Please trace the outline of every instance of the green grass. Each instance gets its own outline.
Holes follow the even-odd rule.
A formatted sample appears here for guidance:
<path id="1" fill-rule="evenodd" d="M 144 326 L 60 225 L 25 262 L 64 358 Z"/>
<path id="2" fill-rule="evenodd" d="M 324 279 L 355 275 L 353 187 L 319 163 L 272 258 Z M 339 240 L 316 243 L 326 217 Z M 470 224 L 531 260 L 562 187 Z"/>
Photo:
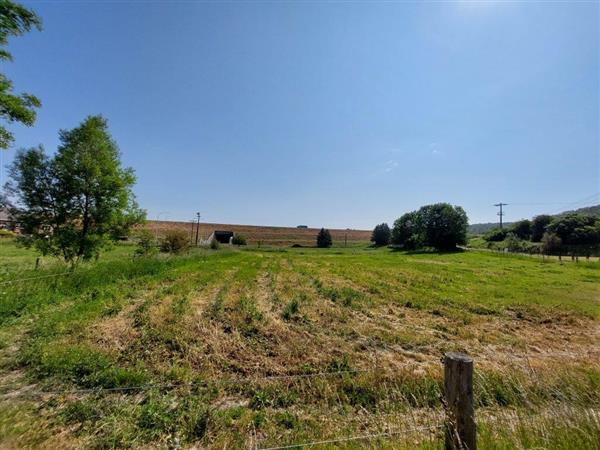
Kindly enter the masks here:
<path id="1" fill-rule="evenodd" d="M 570 442 L 589 447 L 600 435 L 600 424 L 582 413 L 600 408 L 600 371 L 597 360 L 582 354 L 598 348 L 597 328 L 600 318 L 600 265 L 596 263 L 565 263 L 483 252 L 411 253 L 372 248 L 199 250 L 184 256 L 133 259 L 131 246 L 117 246 L 97 262 L 85 264 L 73 274 L 50 277 L 64 268 L 48 259 L 35 271 L 35 254 L 3 240 L 0 283 L 24 278 L 45 277 L 21 282 L 0 284 L 0 378 L 0 446 L 107 448 L 192 445 L 215 448 L 281 444 L 363 434 L 393 427 L 439 424 L 442 372 L 439 358 L 446 350 L 468 351 L 476 360 L 475 390 L 482 448 L 546 447 L 567 449 Z M 418 437 L 377 440 L 382 448 L 441 448 L 441 436 Z M 572 358 L 514 359 L 514 353 L 548 353 L 572 351 Z M 271 376 L 339 371 L 359 371 L 331 376 L 264 379 Z M 75 389 L 92 389 L 80 394 L 36 396 L 38 390 L 67 391 Z M 511 416 L 511 425 L 500 429 L 493 425 L 500 413 Z M 142 390 L 104 392 L 96 389 L 146 385 Z M 365 442 L 348 442 L 343 448 L 360 448 Z M 19 388 L 25 395 L 3 396 Z M 537 414 L 538 422 L 523 420 Z"/>

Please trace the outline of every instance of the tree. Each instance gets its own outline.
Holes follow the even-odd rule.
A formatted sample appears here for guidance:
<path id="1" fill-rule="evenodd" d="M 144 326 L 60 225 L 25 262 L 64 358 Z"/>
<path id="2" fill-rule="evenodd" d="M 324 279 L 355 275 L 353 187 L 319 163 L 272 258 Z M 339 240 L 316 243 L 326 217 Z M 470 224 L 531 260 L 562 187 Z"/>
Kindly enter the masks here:
<path id="1" fill-rule="evenodd" d="M 12 61 L 12 55 L 6 48 L 9 37 L 22 35 L 34 28 L 41 30 L 41 19 L 31 10 L 21 5 L 8 0 L 0 0 L 0 60 Z M 36 97 L 28 93 L 14 94 L 12 82 L 4 74 L 0 74 L 0 116 L 6 123 L 19 122 L 27 126 L 32 126 L 36 118 L 36 108 L 41 107 L 41 101 Z M 14 136 L 4 125 L 0 125 L 0 149 L 7 149 L 14 140 Z"/>
<path id="2" fill-rule="evenodd" d="M 531 228 L 532 224 L 530 220 L 525 219 L 514 223 L 511 227 L 509 231 L 514 234 L 518 238 L 524 240 L 529 240 L 531 236 Z"/>
<path id="3" fill-rule="evenodd" d="M 332 243 L 332 239 L 329 230 L 322 228 L 321 229 L 318 234 L 316 239 L 317 243 L 317 247 L 322 248 L 326 248 L 331 247 Z"/>
<path id="4" fill-rule="evenodd" d="M 597 244 L 600 239 L 598 232 L 600 229 L 600 219 L 590 216 L 574 213 L 554 218 L 550 224 L 546 228 L 548 232 L 556 234 L 561 240 L 563 244 L 570 245 Z"/>
<path id="5" fill-rule="evenodd" d="M 424 206 L 417 211 L 424 241 L 424 245 L 433 247 L 439 250 L 450 250 L 455 249 L 457 245 L 462 245 L 466 244 L 467 229 L 468 225 L 468 218 L 463 208 L 459 206 L 452 206 L 447 203 L 438 203 Z"/>
<path id="6" fill-rule="evenodd" d="M 384 246 L 390 244 L 391 233 L 390 229 L 386 222 L 381 224 L 376 225 L 372 233 L 371 240 L 377 246 Z"/>
<path id="7" fill-rule="evenodd" d="M 534 217 L 531 223 L 531 238 L 532 242 L 540 242 L 546 230 L 546 227 L 550 224 L 552 220 L 552 216 L 548 215 L 539 215 Z"/>
<path id="8" fill-rule="evenodd" d="M 408 250 L 414 249 L 420 247 L 422 240 L 420 234 L 420 219 L 417 211 L 406 213 L 394 222 L 391 238 L 393 244 L 400 246 Z"/>
<path id="9" fill-rule="evenodd" d="M 135 181 L 133 169 L 121 167 L 120 154 L 116 144 L 108 132 L 106 120 L 100 116 L 90 116 L 74 129 L 60 131 L 60 145 L 55 156 L 50 159 L 41 147 L 18 151 L 9 170 L 10 180 L 5 187 L 14 204 L 12 210 L 23 231 L 23 243 L 27 246 L 33 246 L 43 254 L 60 257 L 74 266 L 81 260 L 86 260 L 99 255 L 100 251 L 111 242 L 126 234 L 131 226 L 144 220 L 145 213 L 138 207 L 131 189 Z"/>

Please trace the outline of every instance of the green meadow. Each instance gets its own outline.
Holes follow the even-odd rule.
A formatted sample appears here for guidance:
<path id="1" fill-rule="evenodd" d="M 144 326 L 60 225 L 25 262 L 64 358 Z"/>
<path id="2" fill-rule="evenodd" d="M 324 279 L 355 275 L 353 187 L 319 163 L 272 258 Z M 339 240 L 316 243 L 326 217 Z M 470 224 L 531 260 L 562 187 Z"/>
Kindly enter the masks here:
<path id="1" fill-rule="evenodd" d="M 370 435 L 370 438 L 318 444 L 312 448 L 442 448 L 442 367 L 440 359 L 446 351 L 462 351 L 474 356 L 478 433 L 481 448 L 600 448 L 600 332 L 600 264 L 596 262 L 562 262 L 485 252 L 411 253 L 363 247 L 321 249 L 297 248 L 195 250 L 185 255 L 133 258 L 133 246 L 119 244 L 95 262 L 85 263 L 74 272 L 49 258 L 42 258 L 36 268 L 36 255 L 5 239 L 0 242 L 0 448 L 263 448 Z"/>

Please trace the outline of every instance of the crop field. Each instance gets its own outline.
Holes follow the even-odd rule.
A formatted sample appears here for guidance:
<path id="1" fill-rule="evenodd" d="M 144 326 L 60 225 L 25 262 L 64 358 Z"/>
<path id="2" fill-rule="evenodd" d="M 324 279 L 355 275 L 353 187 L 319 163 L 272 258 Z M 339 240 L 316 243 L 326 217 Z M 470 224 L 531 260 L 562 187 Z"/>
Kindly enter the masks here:
<path id="1" fill-rule="evenodd" d="M 200 223 L 199 232 L 200 239 L 206 239 L 214 230 L 227 230 L 244 235 L 247 239 L 249 245 L 274 246 L 286 246 L 297 244 L 304 246 L 315 246 L 317 233 L 320 229 L 309 228 L 279 227 L 227 224 Z M 340 229 L 330 229 L 334 246 L 366 244 L 370 241 L 371 231 L 366 230 Z M 149 221 L 144 226 L 161 237 L 167 230 L 178 229 L 188 232 L 195 239 L 196 225 L 189 222 Z"/>
<path id="2" fill-rule="evenodd" d="M 35 255 L 4 239 L 0 244 L 0 448 L 228 448 L 278 448 L 315 442 L 309 448 L 442 448 L 442 354 L 454 350 L 466 352 L 475 358 L 475 396 L 479 448 L 599 449 L 600 439 L 600 262 L 569 263 L 485 252 L 413 253 L 363 247 L 320 249 L 196 249 L 187 255 L 133 259 L 133 246 L 119 245 L 100 259 L 65 274 L 65 268 L 45 258 L 35 271 Z"/>

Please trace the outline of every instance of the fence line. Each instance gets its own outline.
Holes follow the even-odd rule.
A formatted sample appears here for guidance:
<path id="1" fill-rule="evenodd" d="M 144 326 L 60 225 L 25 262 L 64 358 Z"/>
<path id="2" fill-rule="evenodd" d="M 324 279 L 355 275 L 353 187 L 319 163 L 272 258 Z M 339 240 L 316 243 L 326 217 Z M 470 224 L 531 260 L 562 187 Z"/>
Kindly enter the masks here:
<path id="1" fill-rule="evenodd" d="M 56 274 L 52 274 L 40 276 L 26 278 L 9 280 L 1 282 L 0 281 L 0 285 L 10 284 L 20 282 L 33 280 L 46 278 L 63 276 L 68 275 L 72 275 L 76 272 L 68 271 L 70 272 L 64 272 Z"/>
<path id="2" fill-rule="evenodd" d="M 367 434 L 342 438 L 308 442 L 291 444 L 283 446 L 269 447 L 261 448 L 258 450 L 282 450 L 303 447 L 309 447 L 317 445 L 329 444 L 353 441 L 358 440 L 369 440 L 380 437 L 389 437 L 413 432 L 440 429 L 444 427 L 441 425 L 432 425 L 430 426 L 417 427 L 372 434 Z"/>
<path id="3" fill-rule="evenodd" d="M 90 393 L 116 392 L 139 391 L 153 389 L 165 389 L 185 387 L 198 387 L 205 386 L 215 381 L 196 381 L 196 382 L 166 383 L 152 383 L 130 386 L 112 387 L 108 388 L 102 387 L 88 388 L 65 390 L 47 390 L 25 391 L 20 395 L 70 395 Z M 378 367 L 367 369 L 363 369 L 315 372 L 316 373 L 252 376 L 242 378 L 220 379 L 215 382 L 218 384 L 258 382 L 261 381 L 284 380 L 309 379 L 323 377 L 330 377 L 361 374 L 368 373 L 382 373 L 383 368 Z M 589 351 L 591 352 L 579 353 L 559 352 L 539 354 L 516 354 L 511 356 L 517 358 L 526 359 L 562 357 L 588 357 L 594 355 L 600 355 L 600 351 Z M 0 385 L 0 391 L 0 395 L 5 396 L 10 395 L 12 391 L 1 392 L 5 389 L 11 389 L 14 385 Z M 403 363 L 404 367 L 413 366 L 419 366 L 426 362 L 414 362 Z M 479 361 L 498 362 L 497 360 L 491 359 L 479 356 L 475 356 Z"/>

